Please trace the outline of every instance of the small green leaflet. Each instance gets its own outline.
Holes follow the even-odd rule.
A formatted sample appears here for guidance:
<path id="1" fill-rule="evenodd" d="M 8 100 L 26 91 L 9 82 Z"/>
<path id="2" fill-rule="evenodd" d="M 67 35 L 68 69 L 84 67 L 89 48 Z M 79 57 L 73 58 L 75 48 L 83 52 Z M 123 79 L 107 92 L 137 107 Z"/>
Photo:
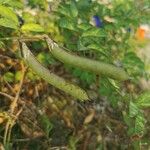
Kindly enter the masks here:
<path id="1" fill-rule="evenodd" d="M 97 37 L 106 37 L 106 33 L 101 29 L 97 28 L 93 28 L 86 30 L 82 35 L 82 37 L 86 37 L 90 36 Z"/>
<path id="2" fill-rule="evenodd" d="M 59 13 L 67 17 L 71 17 L 70 16 L 69 10 L 70 11 L 69 5 L 65 5 L 65 7 L 61 5 L 60 6 L 57 11 L 57 13 Z"/>
<path id="3" fill-rule="evenodd" d="M 141 108 L 146 107 L 150 107 L 150 91 L 148 91 L 140 95 L 137 99 L 136 104 L 138 107 L 143 107 Z"/>
<path id="4" fill-rule="evenodd" d="M 0 4 L 4 4 L 11 7 L 16 8 L 23 8 L 23 3 L 21 1 L 15 0 L 0 0 Z"/>
<path id="5" fill-rule="evenodd" d="M 101 53 L 102 54 L 107 57 L 107 55 L 105 51 L 103 51 L 105 50 L 101 48 L 100 45 L 96 44 L 91 44 L 87 46 L 88 49 L 92 49 L 97 51 Z"/>
<path id="6" fill-rule="evenodd" d="M 20 81 L 22 77 L 22 72 L 21 71 L 17 71 L 15 74 L 15 81 Z"/>
<path id="7" fill-rule="evenodd" d="M 74 23 L 69 21 L 68 19 L 62 18 L 59 22 L 59 26 L 63 28 L 69 29 L 70 30 L 74 30 L 75 32 L 76 28 Z"/>
<path id="8" fill-rule="evenodd" d="M 8 28 L 17 29 L 18 28 L 16 24 L 11 20 L 6 18 L 0 18 L 0 26 L 3 26 Z"/>
<path id="9" fill-rule="evenodd" d="M 36 59 L 37 57 L 37 60 L 45 66 L 47 66 L 53 63 L 54 63 L 54 59 L 51 57 L 50 53 L 42 52 L 41 52 L 37 55 Z"/>
<path id="10" fill-rule="evenodd" d="M 138 115 L 136 118 L 135 123 L 135 133 L 137 134 L 141 134 L 142 132 L 142 135 L 145 129 L 145 125 L 146 121 L 144 117 L 142 115 Z"/>
<path id="11" fill-rule="evenodd" d="M 86 30 L 87 30 L 92 27 L 90 24 L 84 23 L 80 23 L 82 24 L 77 25 L 78 28 L 85 31 Z"/>
<path id="12" fill-rule="evenodd" d="M 17 17 L 13 10 L 12 10 L 8 7 L 1 5 L 0 6 L 0 13 L 1 17 L 8 19 L 14 22 L 12 23 L 15 24 L 17 26 L 19 26 L 18 18 Z"/>
<path id="13" fill-rule="evenodd" d="M 26 23 L 28 24 L 24 24 L 21 28 L 22 31 L 25 32 L 44 32 L 44 28 L 38 24 L 32 23 Z"/>
<path id="14" fill-rule="evenodd" d="M 47 115 L 43 115 L 39 116 L 40 123 L 44 130 L 47 135 L 48 137 L 50 132 L 53 128 L 53 125 L 50 121 Z"/>
<path id="15" fill-rule="evenodd" d="M 10 72 L 6 72 L 3 76 L 4 80 L 8 82 L 13 82 L 14 80 L 14 74 Z"/>
<path id="16" fill-rule="evenodd" d="M 125 58 L 124 56 L 123 63 L 124 67 L 128 70 L 129 74 L 137 75 L 141 75 L 144 71 L 144 64 L 142 60 L 133 52 L 128 52 L 127 54 L 126 52 Z"/>
<path id="17" fill-rule="evenodd" d="M 77 17 L 78 15 L 78 10 L 74 2 L 72 2 L 70 6 L 70 12 L 72 17 Z"/>
<path id="18" fill-rule="evenodd" d="M 57 13 L 59 13 L 64 16 L 70 18 L 74 17 L 72 18 L 74 18 L 78 16 L 78 10 L 75 3 L 73 2 L 72 1 L 70 5 L 67 5 L 67 4 L 63 6 L 62 4 L 59 8 L 58 7 Z"/>
<path id="19" fill-rule="evenodd" d="M 139 109 L 132 101 L 130 101 L 129 108 L 129 115 L 130 117 L 134 117 L 138 115 L 140 110 Z"/>

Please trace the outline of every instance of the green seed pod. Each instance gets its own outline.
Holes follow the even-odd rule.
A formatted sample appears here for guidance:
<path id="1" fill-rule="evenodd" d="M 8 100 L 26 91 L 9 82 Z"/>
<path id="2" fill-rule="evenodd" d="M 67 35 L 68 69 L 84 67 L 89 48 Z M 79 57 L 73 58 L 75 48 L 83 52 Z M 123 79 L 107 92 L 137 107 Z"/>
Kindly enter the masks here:
<path id="1" fill-rule="evenodd" d="M 53 73 L 50 73 L 48 69 L 47 69 L 36 60 L 36 59 L 28 48 L 24 42 L 22 42 L 22 54 L 23 58 L 27 65 L 29 65 L 30 68 L 38 75 L 43 79 L 52 85 L 65 92 L 73 96 L 78 99 L 83 100 L 87 100 L 89 99 L 86 92 L 82 89 L 81 88 L 66 81 L 62 78 L 58 76 Z"/>
<path id="2" fill-rule="evenodd" d="M 129 79 L 129 77 L 126 72 L 122 69 L 111 64 L 109 64 L 102 62 L 85 58 L 78 56 L 72 54 L 65 51 L 61 48 L 55 43 L 47 36 L 45 36 L 46 41 L 52 55 L 60 61 L 66 64 L 68 64 L 72 66 L 78 67 L 84 70 L 85 70 L 98 74 L 98 75 L 101 74 L 105 76 L 107 76 L 114 79 L 122 81 Z"/>

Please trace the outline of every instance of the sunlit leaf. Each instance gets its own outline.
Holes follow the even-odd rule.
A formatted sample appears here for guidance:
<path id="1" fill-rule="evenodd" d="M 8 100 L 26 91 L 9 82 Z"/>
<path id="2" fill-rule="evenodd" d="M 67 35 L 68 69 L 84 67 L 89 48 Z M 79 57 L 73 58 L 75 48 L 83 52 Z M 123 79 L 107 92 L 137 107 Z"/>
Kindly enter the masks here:
<path id="1" fill-rule="evenodd" d="M 29 31 L 34 32 L 44 32 L 44 28 L 38 24 L 32 23 L 26 23 L 28 24 L 24 24 L 21 28 L 22 31 L 25 32 L 31 32 Z"/>
<path id="2" fill-rule="evenodd" d="M 149 91 L 147 92 L 146 92 L 140 95 L 137 100 L 136 103 L 137 106 L 140 107 L 150 107 L 150 91 Z"/>
<path id="3" fill-rule="evenodd" d="M 82 23 L 77 26 L 79 29 L 85 30 L 87 30 L 92 27 L 91 26 L 90 24 Z"/>
<path id="4" fill-rule="evenodd" d="M 106 33 L 101 29 L 97 28 L 92 28 L 90 29 L 85 31 L 82 35 L 82 37 L 86 37 L 90 36 L 95 37 L 106 37 Z"/>
<path id="5" fill-rule="evenodd" d="M 17 29 L 18 28 L 16 24 L 11 20 L 6 18 L 0 18 L 0 26 L 3 26 L 8 28 Z"/>
<path id="6" fill-rule="evenodd" d="M 15 26 L 19 25 L 18 19 L 16 15 L 13 10 L 12 10 L 8 7 L 1 5 L 0 6 L 0 13 L 1 17 L 3 17 L 13 21 L 14 23 L 15 24 L 17 25 Z"/>
<path id="7" fill-rule="evenodd" d="M 67 17 L 70 17 L 70 13 L 68 12 L 70 12 L 70 8 L 69 5 L 64 5 L 66 6 L 60 6 L 57 11 L 59 13 Z"/>
<path id="8" fill-rule="evenodd" d="M 4 42 L 0 41 L 0 48 L 4 48 L 5 46 Z"/>
<path id="9" fill-rule="evenodd" d="M 14 74 L 10 72 L 6 72 L 3 76 L 4 80 L 8 82 L 13 82 L 14 80 Z"/>
<path id="10" fill-rule="evenodd" d="M 142 60 L 133 52 L 128 52 L 125 56 L 122 62 L 123 62 L 124 67 L 126 68 L 129 74 L 140 75 L 142 75 L 144 72 L 144 64 Z"/>
<path id="11" fill-rule="evenodd" d="M 10 2 L 10 0 L 0 0 L 0 4 L 2 4 Z"/>
<path id="12" fill-rule="evenodd" d="M 36 21 L 35 17 L 34 16 L 33 14 L 32 16 L 30 12 L 23 12 L 22 15 L 22 17 L 25 23 L 35 23 Z"/>
<path id="13" fill-rule="evenodd" d="M 70 10 L 71 14 L 73 17 L 77 17 L 78 15 L 78 10 L 74 2 L 73 1 L 70 5 Z"/>
<path id="14" fill-rule="evenodd" d="M 71 22 L 68 20 L 64 18 L 62 18 L 59 23 L 59 26 L 63 28 L 65 28 L 71 30 L 76 30 L 75 24 L 72 22 Z"/>
<path id="15" fill-rule="evenodd" d="M 142 134 L 143 133 L 145 129 L 145 125 L 146 121 L 144 117 L 140 115 L 139 114 L 136 118 L 135 123 L 135 133 L 138 134 Z"/>
<path id="16" fill-rule="evenodd" d="M 0 0 L 0 4 L 6 4 L 4 5 L 8 4 L 7 5 L 12 7 L 15 8 L 22 8 L 23 7 L 23 3 L 21 1 L 15 0 Z"/>
<path id="17" fill-rule="evenodd" d="M 107 57 L 107 55 L 105 51 L 103 51 L 105 50 L 101 48 L 100 45 L 96 44 L 91 44 L 86 47 L 89 49 L 95 50 L 101 53 L 105 56 Z"/>
<path id="18" fill-rule="evenodd" d="M 44 65 L 47 66 L 53 63 L 54 61 L 50 55 L 51 54 L 49 54 L 42 52 L 38 54 L 37 57 L 38 61 Z"/>
<path id="19" fill-rule="evenodd" d="M 17 71 L 15 74 L 15 79 L 16 81 L 20 81 L 22 77 L 22 71 Z"/>
<path id="20" fill-rule="evenodd" d="M 127 113 L 128 112 L 124 111 L 122 112 L 124 121 L 129 127 L 131 124 L 131 119 Z"/>
<path id="21" fill-rule="evenodd" d="M 29 79 L 33 81 L 41 79 L 31 70 L 29 70 L 26 75 L 28 78 Z"/>
<path id="22" fill-rule="evenodd" d="M 139 113 L 139 109 L 134 103 L 130 101 L 129 108 L 129 115 L 130 117 L 134 117 Z"/>

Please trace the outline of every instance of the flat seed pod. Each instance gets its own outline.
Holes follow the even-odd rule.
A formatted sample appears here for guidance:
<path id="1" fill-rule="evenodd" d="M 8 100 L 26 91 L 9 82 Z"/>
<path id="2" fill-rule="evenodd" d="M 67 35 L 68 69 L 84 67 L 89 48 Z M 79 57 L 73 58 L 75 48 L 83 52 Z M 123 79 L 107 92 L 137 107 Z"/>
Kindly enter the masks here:
<path id="1" fill-rule="evenodd" d="M 115 66 L 111 64 L 109 64 L 102 62 L 94 60 L 89 59 L 75 55 L 72 54 L 67 52 L 61 48 L 55 43 L 47 36 L 45 36 L 46 41 L 52 55 L 60 61 L 66 64 L 68 64 L 72 66 L 78 67 L 84 70 L 86 70 L 97 74 L 101 74 L 108 77 L 118 80 L 123 81 L 129 79 L 129 77 L 125 71 L 121 68 Z"/>
<path id="2" fill-rule="evenodd" d="M 27 65 L 38 75 L 43 79 L 52 85 L 65 92 L 73 96 L 78 99 L 83 100 L 87 100 L 89 99 L 85 91 L 76 85 L 74 85 L 68 82 L 62 78 L 58 76 L 53 73 L 50 73 L 48 69 L 47 69 L 42 65 L 38 62 L 31 52 L 27 46 L 23 41 L 22 43 L 22 52 L 23 58 Z"/>

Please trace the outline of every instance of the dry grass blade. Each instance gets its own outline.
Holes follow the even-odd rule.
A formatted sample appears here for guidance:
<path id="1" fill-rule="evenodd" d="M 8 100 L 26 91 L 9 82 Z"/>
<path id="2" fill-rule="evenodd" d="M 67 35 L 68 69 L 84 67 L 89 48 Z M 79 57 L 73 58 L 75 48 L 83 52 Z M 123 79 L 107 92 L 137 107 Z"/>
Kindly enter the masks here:
<path id="1" fill-rule="evenodd" d="M 10 103 L 10 108 L 9 113 L 10 111 L 9 117 L 6 124 L 5 129 L 3 142 L 5 146 L 8 142 L 9 144 L 11 133 L 12 127 L 13 127 L 16 121 L 16 120 L 21 112 L 22 112 L 22 107 L 20 110 L 19 109 L 15 115 L 15 109 L 17 108 L 19 97 L 22 87 L 25 75 L 26 69 L 23 64 L 24 63 L 21 63 L 22 71 L 22 77 L 20 81 L 18 92 L 17 92 L 15 97 L 11 104 Z M 7 96 L 8 98 L 8 95 Z"/>

